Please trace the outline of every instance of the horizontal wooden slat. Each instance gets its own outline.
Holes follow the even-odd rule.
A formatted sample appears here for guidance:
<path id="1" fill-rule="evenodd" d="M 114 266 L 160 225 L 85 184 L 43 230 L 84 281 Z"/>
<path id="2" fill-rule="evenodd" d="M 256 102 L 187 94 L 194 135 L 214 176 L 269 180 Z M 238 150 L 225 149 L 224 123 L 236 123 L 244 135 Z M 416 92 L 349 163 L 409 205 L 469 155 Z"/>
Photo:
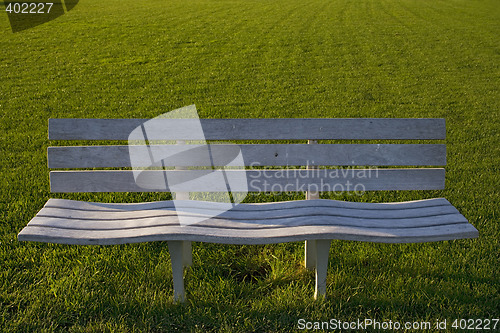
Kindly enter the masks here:
<path id="1" fill-rule="evenodd" d="M 227 170 L 224 175 L 228 181 L 232 192 L 247 191 L 251 192 L 312 191 L 349 191 L 396 190 L 435 190 L 444 188 L 445 170 L 438 168 L 427 168 L 423 169 L 327 169 L 307 170 L 303 169 L 273 170 Z M 227 192 L 227 185 L 220 181 L 221 177 L 220 173 L 203 170 L 179 170 L 157 171 L 143 171 L 139 178 L 143 187 L 137 186 L 132 171 L 52 171 L 50 174 L 51 192 L 115 192 L 172 191 L 165 183 L 165 179 L 176 179 L 177 183 L 174 192 Z M 246 182 L 243 173 L 246 172 Z M 181 183 L 181 179 L 187 182 Z"/>
<path id="2" fill-rule="evenodd" d="M 54 243 L 85 245 L 111 245 L 143 242 L 176 240 L 206 242 L 228 244 L 266 244 L 323 239 L 345 240 L 388 243 L 411 243 L 450 240 L 479 237 L 477 230 L 469 223 L 407 229 L 390 229 L 380 228 L 375 230 L 371 229 L 338 226 L 328 227 L 307 226 L 299 227 L 282 228 L 271 230 L 266 229 L 252 230 L 236 230 L 217 228 L 179 227 L 172 227 L 167 229 L 163 226 L 135 229 L 128 229 L 119 231 L 111 230 L 87 231 L 34 226 L 23 229 L 18 236 L 19 241 L 32 241 Z"/>
<path id="3" fill-rule="evenodd" d="M 320 144 L 316 145 L 296 144 L 255 144 L 237 145 L 211 144 L 210 149 L 214 165 L 221 166 L 227 164 L 235 149 L 240 150 L 246 166 L 265 166 L 322 165 L 329 166 L 333 165 L 366 166 L 440 166 L 446 164 L 446 146 L 442 144 Z M 170 156 L 164 159 L 164 166 L 170 167 L 177 166 L 210 166 L 211 160 L 207 158 L 208 154 L 200 154 L 199 150 L 209 148 L 198 145 L 188 145 L 191 150 L 185 151 L 187 146 L 171 145 L 152 145 L 148 147 L 144 146 L 96 146 L 48 147 L 48 168 L 91 168 L 114 167 L 131 167 L 130 153 L 142 158 L 135 159 L 134 167 L 146 167 L 151 165 L 148 148 L 154 156 Z M 175 158 L 169 157 L 175 154 Z"/>
<path id="4" fill-rule="evenodd" d="M 459 212 L 451 205 L 435 205 L 413 208 L 406 208 L 397 206 L 393 209 L 350 208 L 340 207 L 333 205 L 317 205 L 315 200 L 303 206 L 290 205 L 283 208 L 278 208 L 274 205 L 259 206 L 255 209 L 244 209 L 246 204 L 239 205 L 218 215 L 219 218 L 227 218 L 233 220 L 248 220 L 265 219 L 269 220 L 301 216 L 317 216 L 321 215 L 367 219 L 402 219 L 454 214 Z M 211 215 L 216 207 L 212 202 L 199 201 L 193 200 L 190 205 L 178 204 L 174 207 L 159 209 L 126 210 L 116 211 L 109 211 L 77 209 L 69 207 L 46 206 L 36 215 L 47 217 L 57 217 L 62 218 L 106 221 L 150 218 L 174 215 L 182 212 L 201 215 Z M 210 206 L 206 207 L 207 202 Z"/>
<path id="5" fill-rule="evenodd" d="M 444 198 L 429 199 L 400 202 L 379 203 L 365 202 L 355 202 L 324 199 L 306 200 L 299 200 L 276 202 L 270 202 L 246 204 L 239 204 L 231 210 L 238 211 L 267 211 L 278 210 L 313 207 L 330 208 L 337 208 L 363 210 L 410 210 L 423 208 L 440 207 L 450 205 L 449 201 Z M 53 208 L 102 212 L 115 212 L 136 211 L 173 209 L 175 207 L 187 208 L 200 207 L 204 209 L 211 209 L 220 210 L 220 207 L 226 205 L 216 202 L 212 202 L 193 200 L 176 200 L 176 205 L 172 200 L 164 201 L 134 203 L 112 203 L 92 202 L 52 198 L 45 203 L 44 208 Z"/>
<path id="6" fill-rule="evenodd" d="M 206 140 L 318 140 L 325 139 L 354 140 L 377 139 L 445 139 L 445 119 L 430 119 L 368 118 L 334 119 L 329 118 L 321 119 L 296 118 L 292 119 L 200 119 Z M 148 121 L 148 140 L 199 140 L 199 134 L 184 130 L 195 120 L 185 119 L 154 119 L 153 123 L 150 119 L 49 119 L 49 139 L 54 140 L 128 140 L 129 135 L 135 128 Z"/>
<path id="7" fill-rule="evenodd" d="M 269 230 L 283 228 L 287 228 L 299 226 L 340 226 L 360 228 L 381 228 L 402 229 L 428 227 L 454 224 L 467 223 L 467 220 L 460 215 L 451 215 L 394 219 L 371 219 L 367 220 L 358 218 L 335 216 L 321 215 L 317 215 L 286 217 L 275 219 L 232 220 L 221 218 L 208 218 L 201 222 L 192 225 L 199 227 L 244 230 L 250 230 L 265 229 Z M 91 230 L 114 230 L 118 231 L 128 229 L 135 229 L 161 226 L 168 228 L 180 225 L 177 215 L 164 215 L 166 216 L 148 217 L 141 219 L 103 220 L 68 219 L 51 217 L 39 216 L 35 218 L 31 221 L 30 226 L 39 226 L 66 229 Z"/>
<path id="8" fill-rule="evenodd" d="M 469 223 L 462 223 L 449 225 L 407 229 L 390 229 L 380 228 L 375 230 L 369 229 L 337 226 L 329 227 L 323 227 L 311 226 L 282 228 L 271 230 L 266 229 L 254 230 L 235 230 L 218 228 L 172 227 L 167 229 L 163 226 L 135 229 L 128 229 L 119 231 L 111 230 L 87 231 L 34 226 L 23 229 L 18 236 L 19 241 L 33 241 L 55 243 L 85 245 L 112 245 L 119 244 L 174 240 L 207 242 L 229 244 L 266 244 L 323 239 L 346 240 L 389 243 L 409 243 L 426 242 L 461 239 L 466 238 L 476 238 L 478 234 L 477 230 Z"/>
<path id="9" fill-rule="evenodd" d="M 459 213 L 452 205 L 406 210 L 363 210 L 319 207 L 314 206 L 297 208 L 256 211 L 228 210 L 216 216 L 214 226 L 229 228 L 255 228 L 267 226 L 283 226 L 323 224 L 319 219 L 326 217 L 337 223 L 347 223 L 352 226 L 375 227 L 382 225 L 397 228 L 406 228 L 447 223 L 468 222 L 462 217 L 453 216 Z M 121 212 L 97 212 L 45 207 L 36 215 L 40 218 L 53 219 L 61 227 L 70 227 L 70 223 L 81 224 L 81 228 L 92 229 L 120 229 L 145 226 L 156 224 L 178 224 L 177 215 L 194 216 L 207 219 L 212 217 L 213 210 L 205 210 L 201 208 L 184 208 L 178 207 L 166 210 L 127 211 Z M 65 220 L 72 220 L 71 223 Z"/>

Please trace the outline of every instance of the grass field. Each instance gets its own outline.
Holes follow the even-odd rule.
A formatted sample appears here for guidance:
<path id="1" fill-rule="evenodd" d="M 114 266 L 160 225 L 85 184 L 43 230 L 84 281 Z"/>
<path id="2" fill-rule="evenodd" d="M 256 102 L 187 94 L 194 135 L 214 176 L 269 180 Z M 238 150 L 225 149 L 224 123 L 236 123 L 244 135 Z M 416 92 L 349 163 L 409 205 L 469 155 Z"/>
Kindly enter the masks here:
<path id="1" fill-rule="evenodd" d="M 346 321 L 368 318 L 406 322 L 448 320 L 448 330 L 455 318 L 498 318 L 500 312 L 499 151 L 500 67 L 500 2 L 496 0 L 220 0 L 113 0 L 99 1 L 83 0 L 64 16 L 35 28 L 12 34 L 5 12 L 0 15 L 0 113 L 0 315 L 0 331 L 64 331 L 286 332 L 298 330 L 298 320 L 327 321 L 333 318 Z M 17 242 L 17 234 L 50 197 L 119 202 L 165 200 L 166 194 L 141 194 L 63 195 L 49 193 L 46 159 L 48 117 L 148 118 L 195 102 L 201 118 L 312 117 L 446 117 L 448 158 L 446 190 L 373 193 L 355 199 L 380 202 L 445 197 L 480 231 L 479 239 L 420 244 L 392 245 L 333 241 L 330 256 L 326 300 L 313 301 L 314 275 L 302 269 L 303 245 L 298 243 L 262 246 L 194 245 L 194 265 L 186 273 L 187 304 L 173 305 L 170 260 L 166 242 L 107 247 L 71 246 Z M 270 200 L 274 197 L 263 195 L 256 200 Z"/>

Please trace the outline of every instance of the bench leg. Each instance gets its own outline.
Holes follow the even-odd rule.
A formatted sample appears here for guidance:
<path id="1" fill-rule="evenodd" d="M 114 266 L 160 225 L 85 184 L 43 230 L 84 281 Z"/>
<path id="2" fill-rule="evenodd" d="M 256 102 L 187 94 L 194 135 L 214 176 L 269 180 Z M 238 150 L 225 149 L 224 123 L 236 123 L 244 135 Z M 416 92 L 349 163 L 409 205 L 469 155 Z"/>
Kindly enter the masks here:
<path id="1" fill-rule="evenodd" d="M 192 264 L 192 242 L 188 241 L 183 241 L 183 263 L 184 267 L 190 267 Z"/>
<path id="2" fill-rule="evenodd" d="M 316 268 L 317 257 L 316 244 L 316 240 L 308 240 L 310 241 L 305 241 L 305 265 L 306 269 L 313 270 Z"/>
<path id="3" fill-rule="evenodd" d="M 174 302 L 184 302 L 185 296 L 183 277 L 184 259 L 183 261 L 184 245 L 184 241 L 168 241 L 168 246 L 171 258 L 172 272 L 173 276 Z"/>
<path id="4" fill-rule="evenodd" d="M 331 240 L 316 240 L 315 245 L 317 257 L 316 258 L 316 274 L 315 293 L 314 298 L 316 299 L 320 296 L 325 298 L 326 292 L 326 278 L 327 276 L 328 260 Z"/>

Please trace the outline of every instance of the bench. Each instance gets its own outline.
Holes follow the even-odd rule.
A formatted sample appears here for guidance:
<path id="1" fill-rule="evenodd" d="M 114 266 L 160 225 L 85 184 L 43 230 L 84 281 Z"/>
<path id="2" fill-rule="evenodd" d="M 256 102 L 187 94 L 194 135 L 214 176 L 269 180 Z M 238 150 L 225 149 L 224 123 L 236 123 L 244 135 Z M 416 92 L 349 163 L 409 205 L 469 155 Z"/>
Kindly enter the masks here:
<path id="1" fill-rule="evenodd" d="M 145 159 L 142 172 L 147 176 L 142 185 L 138 184 L 131 160 L 133 145 L 54 146 L 48 148 L 48 168 L 57 170 L 50 171 L 50 191 L 60 193 L 83 192 L 147 192 L 160 191 L 175 192 L 175 201 L 117 204 L 50 199 L 18 235 L 20 241 L 91 245 L 105 245 L 157 241 L 167 241 L 171 258 L 175 301 L 183 301 L 185 297 L 183 278 L 184 268 L 192 264 L 191 241 L 233 244 L 263 244 L 305 241 L 305 266 L 316 271 L 315 298 L 326 293 L 326 278 L 330 240 L 343 240 L 390 243 L 426 242 L 478 237 L 478 231 L 444 198 L 394 203 L 366 203 L 318 199 L 321 191 L 440 190 L 445 186 L 445 169 L 436 167 L 446 165 L 446 146 L 441 143 L 430 143 L 422 140 L 445 140 L 445 119 L 361 119 L 199 119 L 206 140 L 235 140 L 246 169 L 224 168 L 225 183 L 217 184 L 202 179 L 208 170 L 199 170 L 207 162 L 196 160 L 196 149 L 173 163 L 162 159 L 161 169 L 149 168 L 151 160 Z M 130 133 L 144 128 L 147 119 L 49 119 L 49 140 L 76 140 L 121 141 L 130 139 Z M 265 203 L 232 203 L 231 209 L 224 208 L 225 203 L 188 200 L 191 192 L 225 192 L 230 180 L 239 175 L 246 176 L 244 183 L 231 186 L 232 192 L 306 191 L 306 200 Z M 179 154 L 179 147 L 191 147 L 193 137 L 183 129 L 190 120 L 182 119 L 160 120 L 162 137 L 148 137 L 145 142 L 150 154 L 156 150 Z M 234 144 L 209 144 L 212 168 L 220 156 L 234 153 Z M 157 186 L 157 176 L 193 176 L 199 180 L 182 182 L 171 188 L 164 183 Z M 180 224 L 183 209 L 201 218 L 197 223 Z M 372 140 L 367 143 L 321 143 L 317 140 Z M 418 143 L 373 143 L 374 140 L 419 140 Z M 177 140 L 172 144 L 153 144 L 155 140 Z M 220 206 L 222 210 L 217 215 L 210 212 Z M 239 144 L 248 140 L 253 143 Z M 282 143 L 287 140 L 295 143 Z"/>

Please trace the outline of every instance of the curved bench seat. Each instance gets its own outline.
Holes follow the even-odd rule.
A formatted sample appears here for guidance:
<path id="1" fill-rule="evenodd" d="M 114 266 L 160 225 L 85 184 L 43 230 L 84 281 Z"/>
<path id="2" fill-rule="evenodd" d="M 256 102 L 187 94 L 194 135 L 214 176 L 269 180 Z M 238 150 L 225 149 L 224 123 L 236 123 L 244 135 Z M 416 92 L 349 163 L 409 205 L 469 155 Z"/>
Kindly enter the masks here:
<path id="1" fill-rule="evenodd" d="M 188 208 L 191 215 L 194 211 L 198 217 L 208 213 L 218 203 L 198 201 L 183 201 L 174 208 L 173 201 L 167 201 L 131 204 L 109 204 L 57 199 L 50 199 L 39 212 L 19 234 L 19 240 L 84 245 L 104 245 L 156 241 L 195 241 L 234 244 L 263 244 L 324 239 L 331 239 L 391 243 L 424 242 L 478 237 L 478 231 L 444 198 L 392 203 L 371 203 L 349 202 L 322 199 L 251 204 L 239 204 L 231 210 L 193 225 L 180 225 L 177 214 L 183 214 L 182 207 Z"/>

